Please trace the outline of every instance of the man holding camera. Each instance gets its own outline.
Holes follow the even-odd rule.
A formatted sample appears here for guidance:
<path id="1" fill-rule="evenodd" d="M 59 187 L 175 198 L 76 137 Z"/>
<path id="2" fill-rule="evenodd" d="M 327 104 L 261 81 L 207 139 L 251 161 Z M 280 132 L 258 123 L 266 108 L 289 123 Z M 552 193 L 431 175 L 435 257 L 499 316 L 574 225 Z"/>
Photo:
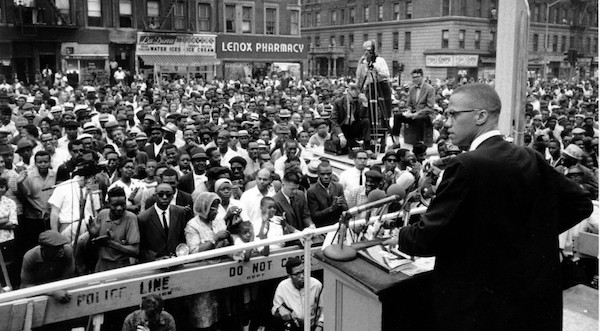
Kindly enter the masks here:
<path id="1" fill-rule="evenodd" d="M 369 100 L 376 100 L 380 111 L 377 116 L 381 116 L 383 126 L 390 117 L 392 103 L 391 96 L 391 90 L 389 82 L 390 74 L 386 61 L 376 53 L 375 41 L 369 40 L 364 42 L 363 47 L 365 52 L 358 63 L 356 74 L 360 89 L 366 93 Z M 376 118 L 371 118 L 372 122 Z"/>

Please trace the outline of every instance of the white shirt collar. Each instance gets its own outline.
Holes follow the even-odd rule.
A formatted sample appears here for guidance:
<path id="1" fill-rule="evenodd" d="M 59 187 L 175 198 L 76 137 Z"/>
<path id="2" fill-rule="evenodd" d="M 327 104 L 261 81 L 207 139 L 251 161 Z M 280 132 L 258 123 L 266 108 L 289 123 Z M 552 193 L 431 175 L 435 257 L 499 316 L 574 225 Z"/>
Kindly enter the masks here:
<path id="1" fill-rule="evenodd" d="M 496 136 L 500 136 L 501 134 L 499 130 L 492 130 L 482 134 L 474 139 L 470 146 L 469 151 L 472 151 L 478 148 L 481 143 L 490 138 Z"/>
<path id="2" fill-rule="evenodd" d="M 163 220 L 162 215 L 164 211 L 165 213 L 165 214 L 167 225 L 171 224 L 170 223 L 170 206 L 165 210 L 160 209 L 155 202 L 154 206 L 159 218 L 159 223 L 164 226 L 163 224 Z"/>

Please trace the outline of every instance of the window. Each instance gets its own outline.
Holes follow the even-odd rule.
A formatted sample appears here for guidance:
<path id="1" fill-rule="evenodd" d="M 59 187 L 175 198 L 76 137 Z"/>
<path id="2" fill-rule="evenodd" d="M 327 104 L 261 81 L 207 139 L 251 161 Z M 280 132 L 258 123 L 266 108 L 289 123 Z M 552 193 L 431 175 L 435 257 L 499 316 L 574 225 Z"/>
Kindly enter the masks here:
<path id="1" fill-rule="evenodd" d="M 571 35 L 569 39 L 569 49 L 575 49 L 575 41 L 574 36 Z"/>
<path id="2" fill-rule="evenodd" d="M 354 49 L 354 34 L 349 34 L 349 49 L 352 50 Z"/>
<path id="3" fill-rule="evenodd" d="M 448 48 L 449 46 L 449 30 L 442 30 L 442 43 L 441 48 Z"/>
<path id="4" fill-rule="evenodd" d="M 566 50 L 566 36 L 562 35 L 564 36 L 561 36 L 561 48 L 560 46 L 561 52 L 565 52 Z"/>
<path id="5" fill-rule="evenodd" d="M 291 10 L 290 13 L 290 23 L 291 21 L 290 34 L 293 35 L 300 35 L 299 13 L 299 11 L 297 10 Z"/>
<path id="6" fill-rule="evenodd" d="M 405 32 L 404 49 L 406 50 L 410 50 L 411 48 L 411 33 L 412 32 L 409 31 Z"/>
<path id="7" fill-rule="evenodd" d="M 330 36 L 330 39 L 329 46 L 335 46 L 336 44 L 336 37 L 334 36 Z"/>
<path id="8" fill-rule="evenodd" d="M 253 7 L 246 6 L 242 6 L 242 33 L 252 33 L 253 31 Z M 275 34 L 278 34 L 277 29 L 275 29 Z M 265 20 L 265 24 L 268 24 L 267 20 Z M 275 16 L 276 20 L 277 16 Z"/>
<path id="9" fill-rule="evenodd" d="M 539 35 L 537 34 L 533 34 L 532 46 L 533 52 L 538 51 L 539 39 Z"/>
<path id="10" fill-rule="evenodd" d="M 553 52 L 557 52 L 558 50 L 558 36 L 556 35 L 553 36 L 552 46 L 552 50 Z"/>
<path id="11" fill-rule="evenodd" d="M 363 6 L 363 18 L 364 22 L 369 22 L 369 6 L 365 6 L 364 8 Z"/>
<path id="12" fill-rule="evenodd" d="M 119 3 L 119 27 L 132 27 L 132 4 L 131 0 L 120 0 Z"/>
<path id="13" fill-rule="evenodd" d="M 397 32 L 393 32 L 393 39 L 392 37 L 393 43 L 393 48 L 394 50 L 398 50 L 399 48 L 399 33 Z"/>
<path id="14" fill-rule="evenodd" d="M 341 9 L 340 11 L 340 15 L 339 22 L 340 20 L 340 25 L 344 25 L 345 23 L 345 19 L 346 19 L 345 17 L 346 13 L 345 9 Z"/>
<path id="15" fill-rule="evenodd" d="M 235 5 L 226 5 L 225 8 L 225 32 L 231 33 L 235 33 L 236 32 L 235 19 L 236 13 L 236 9 Z"/>
<path id="16" fill-rule="evenodd" d="M 321 24 L 321 17 L 320 12 L 316 12 L 315 15 L 315 22 L 314 26 L 320 26 Z"/>
<path id="17" fill-rule="evenodd" d="M 482 17 L 483 12 L 482 7 L 483 9 L 482 0 L 475 0 L 475 11 L 474 16 L 477 17 Z"/>
<path id="18" fill-rule="evenodd" d="M 533 10 L 531 16 L 531 21 L 534 22 L 539 22 L 540 8 L 540 4 L 536 4 L 533 6 Z"/>
<path id="19" fill-rule="evenodd" d="M 384 5 L 380 4 L 378 6 L 378 21 L 383 21 L 383 6 Z"/>
<path id="20" fill-rule="evenodd" d="M 304 25 L 305 27 L 309 27 L 312 26 L 312 13 L 308 12 L 309 13 L 305 13 L 306 21 Z"/>
<path id="21" fill-rule="evenodd" d="M 87 10 L 88 26 L 102 26 L 103 22 L 102 21 L 102 17 L 101 0 L 87 0 Z"/>
<path id="22" fill-rule="evenodd" d="M 335 10 L 331 10 L 330 15 L 330 25 L 336 25 L 337 17 L 337 10 L 333 9 Z"/>
<path id="23" fill-rule="evenodd" d="M 405 4 L 405 19 L 411 19 L 412 17 L 412 1 L 407 1 Z"/>
<path id="24" fill-rule="evenodd" d="M 450 0 L 442 0 L 442 16 L 449 16 L 450 14 Z"/>
<path id="25" fill-rule="evenodd" d="M 556 23 L 560 23 L 560 18 L 559 20 L 560 13 L 560 9 L 558 8 L 554 8 L 553 22 Z"/>
<path id="26" fill-rule="evenodd" d="M 340 39 L 339 45 L 341 46 L 345 46 L 345 37 L 346 36 L 342 35 L 341 34 Z"/>
<path id="27" fill-rule="evenodd" d="M 277 9 L 275 8 L 266 8 L 265 11 L 265 34 L 276 34 L 277 14 Z"/>
<path id="28" fill-rule="evenodd" d="M 178 2 L 174 4 L 174 14 L 173 16 L 174 24 L 173 26 L 175 30 L 183 30 L 186 28 L 185 23 L 185 3 L 179 2 Z"/>
<path id="29" fill-rule="evenodd" d="M 147 7 L 148 27 L 151 29 L 155 29 L 160 28 L 160 5 L 159 1 L 149 1 L 151 0 L 147 1 Z"/>
<path id="30" fill-rule="evenodd" d="M 587 40 L 587 45 L 586 50 L 587 48 L 588 52 L 592 52 L 593 47 L 592 44 L 592 37 L 588 37 Z"/>
<path id="31" fill-rule="evenodd" d="M 466 31 L 464 30 L 459 30 L 459 48 L 464 49 L 465 47 L 465 37 Z"/>
<path id="32" fill-rule="evenodd" d="M 593 53 L 597 53 L 598 51 L 598 38 L 594 38 L 593 51 L 592 49 Z"/>
<path id="33" fill-rule="evenodd" d="M 480 49 L 481 41 L 481 31 L 475 31 L 474 48 L 476 49 Z"/>
<path id="34" fill-rule="evenodd" d="M 467 0 L 460 0 L 460 16 L 467 16 Z"/>
<path id="35" fill-rule="evenodd" d="M 393 20 L 400 20 L 400 3 L 394 3 L 393 6 Z"/>
<path id="36" fill-rule="evenodd" d="M 367 34 L 363 34 L 363 42 L 369 40 L 369 35 Z"/>
<path id="37" fill-rule="evenodd" d="M 198 17 L 197 30 L 200 31 L 210 31 L 211 29 L 211 5 L 209 4 L 203 3 L 199 3 L 198 6 Z"/>
<path id="38" fill-rule="evenodd" d="M 355 22 L 355 8 L 350 8 L 349 11 L 349 24 L 354 24 Z"/>
<path id="39" fill-rule="evenodd" d="M 378 51 L 382 49 L 382 33 L 378 33 L 377 36 L 376 40 L 377 44 L 377 49 Z"/>
<path id="40" fill-rule="evenodd" d="M 316 36 L 315 39 L 315 47 L 319 47 L 321 46 L 320 43 L 320 36 Z"/>
<path id="41" fill-rule="evenodd" d="M 56 7 L 59 11 L 62 14 L 68 17 L 70 17 L 70 1 L 68 0 L 56 0 L 55 3 Z"/>

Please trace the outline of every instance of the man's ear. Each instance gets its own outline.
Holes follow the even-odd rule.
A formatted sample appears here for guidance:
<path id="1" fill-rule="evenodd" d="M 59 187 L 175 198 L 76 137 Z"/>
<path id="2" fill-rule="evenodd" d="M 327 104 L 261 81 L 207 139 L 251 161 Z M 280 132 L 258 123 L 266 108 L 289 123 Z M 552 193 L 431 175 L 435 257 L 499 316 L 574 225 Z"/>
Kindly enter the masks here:
<path id="1" fill-rule="evenodd" d="M 481 126 L 479 125 L 483 125 L 489 120 L 490 114 L 487 110 L 479 110 L 478 112 L 477 110 L 476 121 L 476 125 Z"/>

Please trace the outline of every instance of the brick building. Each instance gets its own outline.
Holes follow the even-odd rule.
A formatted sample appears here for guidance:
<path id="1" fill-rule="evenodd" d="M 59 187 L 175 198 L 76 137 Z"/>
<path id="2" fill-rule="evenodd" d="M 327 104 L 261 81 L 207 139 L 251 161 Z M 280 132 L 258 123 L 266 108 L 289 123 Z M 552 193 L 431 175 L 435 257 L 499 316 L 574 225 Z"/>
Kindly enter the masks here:
<path id="1" fill-rule="evenodd" d="M 201 75 L 208 78 L 225 74 L 224 62 L 216 58 L 217 37 L 221 35 L 238 36 L 265 36 L 266 40 L 274 35 L 278 44 L 298 42 L 300 35 L 300 0 L 260 0 L 254 1 L 224 0 L 0 0 L 0 75 L 9 79 L 16 78 L 31 83 L 47 65 L 54 72 L 60 70 L 68 74 L 73 82 L 88 80 L 107 81 L 116 67 L 121 67 L 132 74 L 139 68 L 149 74 L 155 71 L 171 75 Z M 245 65 L 251 67 L 251 72 L 259 67 L 265 70 L 271 66 L 267 56 L 262 55 L 257 61 L 246 61 Z M 142 36 L 148 36 L 144 56 L 136 56 L 139 49 L 138 41 Z M 152 42 L 170 43 L 164 55 L 159 53 L 161 49 Z M 297 54 L 288 59 L 283 55 L 279 60 L 300 62 Z M 163 56 L 168 52 L 172 57 Z M 212 45 L 212 51 L 206 42 Z"/>
<path id="2" fill-rule="evenodd" d="M 398 77 L 402 63 L 406 67 L 403 79 L 408 79 L 408 72 L 415 68 L 423 68 L 425 76 L 431 79 L 454 77 L 493 78 L 495 74 L 495 60 L 498 2 L 494 0 L 354 0 L 347 1 L 333 0 L 308 0 L 303 3 L 302 34 L 310 39 L 308 69 L 311 74 L 335 76 L 353 74 L 358 60 L 362 55 L 362 44 L 366 39 L 375 40 L 380 47 L 379 54 L 386 60 L 393 75 Z M 582 64 L 588 68 L 596 64 L 597 42 L 597 1 L 564 1 L 551 6 L 550 35 L 567 36 L 567 40 L 574 39 L 578 48 L 583 44 L 577 40 L 583 40 L 584 47 L 582 57 L 588 58 Z M 543 38 L 545 19 L 534 15 L 535 8 L 544 8 L 552 1 L 530 0 L 532 11 L 530 34 L 530 46 L 532 54 L 530 62 L 530 74 L 535 75 L 541 74 L 542 70 L 535 58 L 543 54 L 543 46 L 533 47 L 534 38 Z M 557 51 L 550 53 L 550 74 L 564 76 L 565 72 L 560 70 L 564 51 L 560 45 Z M 578 18 L 572 25 L 562 23 L 564 18 Z M 566 45 L 567 50 L 572 46 Z"/>

